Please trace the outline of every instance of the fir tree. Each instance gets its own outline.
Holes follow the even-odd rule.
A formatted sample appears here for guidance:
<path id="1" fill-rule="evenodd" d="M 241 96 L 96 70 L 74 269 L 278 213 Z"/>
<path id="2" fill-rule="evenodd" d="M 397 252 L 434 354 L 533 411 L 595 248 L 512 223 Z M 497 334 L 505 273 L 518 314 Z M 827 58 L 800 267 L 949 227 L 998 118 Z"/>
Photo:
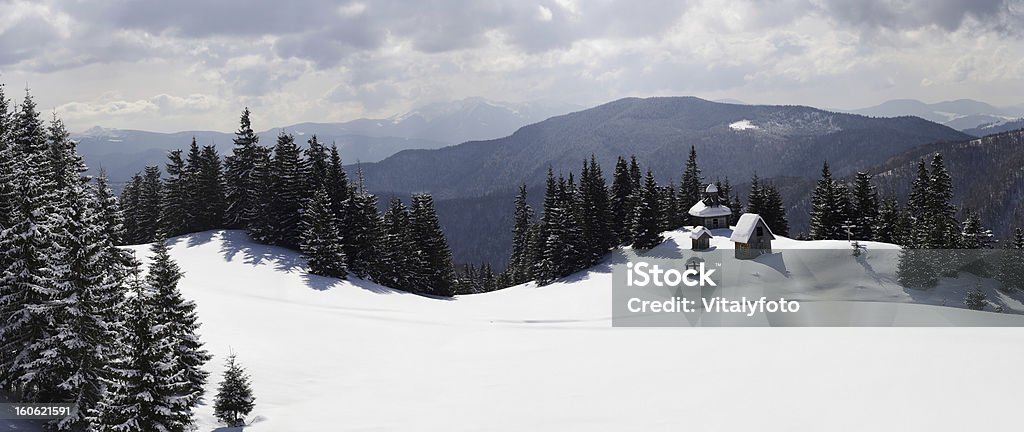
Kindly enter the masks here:
<path id="1" fill-rule="evenodd" d="M 225 226 L 225 188 L 220 155 L 212 144 L 203 147 L 199 154 L 197 166 L 194 172 L 194 177 L 191 183 L 194 190 L 195 202 L 195 231 L 204 231 Z"/>
<path id="2" fill-rule="evenodd" d="M 952 181 L 944 166 L 943 159 L 941 153 L 936 153 L 931 162 L 930 173 L 928 214 L 929 224 L 929 245 L 934 248 L 951 249 L 956 246 L 956 238 L 959 231 L 959 225 L 955 218 L 956 209 L 951 203 L 953 194 L 952 187 Z"/>
<path id="3" fill-rule="evenodd" d="M 630 220 L 633 210 L 632 198 L 634 189 L 629 174 L 629 168 L 625 159 L 620 156 L 617 160 L 613 177 L 613 183 L 610 190 L 611 229 L 617 244 L 632 243 Z M 548 178 L 553 181 L 553 174 Z"/>
<path id="4" fill-rule="evenodd" d="M 263 186 L 261 171 L 265 168 L 266 158 L 266 150 L 258 145 L 259 138 L 251 127 L 249 108 L 244 108 L 240 118 L 240 126 L 233 141 L 234 145 L 231 155 L 226 158 L 225 165 L 225 187 L 226 201 L 225 218 L 228 226 L 234 228 L 252 228 L 259 210 L 260 187 Z"/>
<path id="5" fill-rule="evenodd" d="M 578 192 L 577 214 L 580 224 L 580 237 L 581 258 L 584 266 L 589 266 L 599 261 L 615 243 L 614 235 L 609 226 L 610 213 L 608 190 L 600 166 L 592 154 L 589 164 L 584 160 Z"/>
<path id="6" fill-rule="evenodd" d="M 999 267 L 995 278 L 1001 282 L 1001 290 L 1005 292 L 1011 292 L 1019 290 L 1024 290 L 1024 230 L 1018 228 L 1014 230 L 1014 235 L 1012 244 L 1000 251 Z"/>
<path id="7" fill-rule="evenodd" d="M 934 248 L 939 246 L 928 244 L 928 232 L 932 226 L 929 212 L 932 201 L 930 182 L 930 175 L 923 160 L 918 163 L 917 175 L 912 185 L 911 191 L 908 197 L 907 209 L 911 226 L 911 231 L 906 233 L 905 243 L 909 246 L 924 248 Z"/>
<path id="8" fill-rule="evenodd" d="M 662 239 L 659 221 L 658 210 L 658 189 L 652 172 L 648 170 L 646 175 L 640 202 L 635 211 L 636 216 L 635 219 L 634 231 L 636 234 L 632 245 L 634 249 L 643 250 L 648 250 L 661 243 Z"/>
<path id="9" fill-rule="evenodd" d="M 123 244 L 131 244 L 140 243 L 136 240 L 141 237 L 137 219 L 140 207 L 140 197 L 142 186 L 142 178 L 141 173 L 136 173 L 131 177 L 122 190 L 119 201 L 123 219 Z"/>
<path id="10" fill-rule="evenodd" d="M 679 200 L 684 208 L 688 208 L 701 200 L 702 194 L 703 179 L 701 176 L 701 172 L 697 165 L 697 155 L 694 146 L 691 146 L 688 158 L 686 163 L 679 190 Z"/>
<path id="11" fill-rule="evenodd" d="M 327 192 L 332 205 L 332 209 L 336 218 L 341 225 L 341 230 L 343 233 L 347 231 L 346 223 L 347 219 L 345 208 L 349 205 L 350 193 L 350 187 L 346 172 L 342 166 L 342 161 L 336 145 L 332 144 L 329 154 L 328 164 L 325 171 L 324 182 L 324 186 Z"/>
<path id="12" fill-rule="evenodd" d="M 132 222 L 128 242 L 132 244 L 138 244 L 152 242 L 160 228 L 160 214 L 161 210 L 162 188 L 159 168 L 155 166 L 149 166 L 144 169 L 142 176 L 137 183 L 137 188 L 130 190 L 134 195 L 128 198 L 131 202 L 131 206 L 126 206 L 126 210 L 130 209 L 131 213 L 126 213 L 126 218 L 131 218 Z"/>
<path id="13" fill-rule="evenodd" d="M 389 208 L 382 214 L 380 225 L 380 247 L 373 277 L 376 282 L 386 286 L 403 289 L 410 290 L 411 283 L 409 278 L 414 268 L 414 259 L 418 258 L 412 249 L 413 245 L 409 225 L 409 216 L 407 208 L 399 198 L 395 197 L 390 200 Z"/>
<path id="14" fill-rule="evenodd" d="M 130 296 L 125 300 L 123 313 L 132 317 L 126 321 L 125 332 L 121 337 L 124 351 L 110 371 L 116 376 L 111 382 L 106 396 L 99 405 L 96 430 L 106 432 L 141 431 L 184 431 L 189 423 L 187 401 L 178 394 L 186 383 L 177 367 L 174 356 L 174 343 L 166 334 L 163 323 L 159 321 L 152 291 L 146 287 L 139 276 L 141 264 L 135 261 L 129 269 Z"/>
<path id="15" fill-rule="evenodd" d="M 153 308 L 152 312 L 156 324 L 161 326 L 159 334 L 170 347 L 173 367 L 169 373 L 179 382 L 172 394 L 182 402 L 181 410 L 183 416 L 188 419 L 190 412 L 201 400 L 208 373 L 202 368 L 211 357 L 204 349 L 197 333 L 199 326 L 194 303 L 184 299 L 178 288 L 178 283 L 183 275 L 180 269 L 170 256 L 163 235 L 158 235 L 151 248 L 152 261 L 145 279 L 146 284 L 151 291 L 148 298 Z"/>
<path id="16" fill-rule="evenodd" d="M 903 287 L 918 289 L 924 289 L 934 287 L 938 282 L 938 270 L 934 267 L 935 260 L 933 254 L 928 250 L 911 247 L 906 247 L 900 251 L 896 275 L 899 282 Z"/>
<path id="17" fill-rule="evenodd" d="M 810 236 L 814 239 L 845 239 L 846 235 L 843 226 L 847 220 L 847 213 L 849 202 L 847 189 L 832 178 L 828 163 L 825 162 L 822 169 L 822 175 L 813 192 L 811 200 L 811 207 Z"/>
<path id="18" fill-rule="evenodd" d="M 47 144 L 47 136 L 31 95 L 26 91 L 25 100 L 14 117 L 8 153 L 14 160 L 13 190 L 15 199 L 10 205 L 9 224 L 0 236 L 0 243 L 6 259 L 4 272 L 0 276 L 0 319 L 4 320 L 0 326 L 0 357 L 4 387 L 20 390 L 23 401 L 42 401 L 55 396 L 56 377 L 37 374 L 39 356 L 45 348 L 40 345 L 52 334 L 53 310 L 47 306 L 53 292 L 57 289 L 54 270 L 57 266 L 56 258 L 64 253 L 54 239 L 63 233 L 51 231 L 61 223 L 55 207 L 59 198 L 55 191 L 54 174 Z"/>
<path id="19" fill-rule="evenodd" d="M 315 133 L 307 142 L 308 146 L 304 151 L 306 162 L 306 190 L 312 194 L 322 188 L 327 191 L 328 171 L 330 162 L 328 150 L 320 143 Z M 340 157 L 338 162 L 340 166 Z"/>
<path id="20" fill-rule="evenodd" d="M 346 256 L 344 252 L 341 234 L 337 230 L 336 222 L 326 190 L 321 186 L 309 201 L 302 217 L 302 232 L 300 244 L 300 249 L 307 260 L 310 273 L 319 275 L 345 279 L 347 272 Z"/>
<path id="21" fill-rule="evenodd" d="M 223 381 L 220 383 L 214 404 L 214 414 L 218 419 L 229 427 L 240 427 L 245 425 L 245 417 L 253 410 L 255 400 L 251 386 L 250 379 L 241 366 L 237 363 L 235 354 L 231 354 L 228 358 Z"/>
<path id="22" fill-rule="evenodd" d="M 773 233 L 784 236 L 789 236 L 789 227 L 784 204 L 781 195 L 778 190 L 773 184 L 761 181 L 756 174 L 754 175 L 751 182 L 751 190 L 748 196 L 748 207 L 747 211 L 751 213 L 759 214 L 765 222 L 771 229 Z M 734 214 L 739 212 L 734 211 Z"/>
<path id="23" fill-rule="evenodd" d="M 305 162 L 301 157 L 299 147 L 295 144 L 293 135 L 282 133 L 278 136 L 277 144 L 274 148 L 269 176 L 269 198 L 265 207 L 265 224 L 258 230 L 260 240 L 271 244 L 294 248 L 298 245 L 300 234 L 300 223 L 301 211 L 305 198 Z"/>
<path id="24" fill-rule="evenodd" d="M 684 225 L 681 215 L 682 213 L 676 189 L 674 184 L 670 182 L 670 184 L 662 189 L 661 211 L 662 229 L 664 231 L 676 230 Z"/>
<path id="25" fill-rule="evenodd" d="M 358 277 L 363 278 L 370 274 L 376 264 L 376 247 L 379 235 L 377 197 L 365 191 L 360 169 L 358 185 L 350 186 L 348 204 L 344 207 L 341 233 L 343 237 L 343 245 L 345 254 L 348 259 L 348 270 Z"/>
<path id="26" fill-rule="evenodd" d="M 851 221 L 854 226 L 853 231 L 853 237 L 862 240 L 870 240 L 874 238 L 874 228 L 877 223 L 879 208 L 879 200 L 877 191 L 874 185 L 871 184 L 872 177 L 868 174 L 863 172 L 857 172 L 854 184 L 852 206 L 853 211 Z"/>
<path id="27" fill-rule="evenodd" d="M 983 310 L 987 304 L 987 298 L 983 291 L 981 291 L 979 287 L 975 287 L 969 290 L 965 296 L 964 303 L 967 308 L 974 310 Z"/>
<path id="28" fill-rule="evenodd" d="M 899 207 L 898 201 L 894 198 L 882 199 L 879 209 L 872 231 L 873 235 L 873 240 L 881 242 L 896 244 L 904 244 L 905 238 L 903 215 Z"/>
<path id="29" fill-rule="evenodd" d="M 174 236 L 192 232 L 193 216 L 191 212 L 193 201 L 189 195 L 188 175 L 185 168 L 181 150 L 173 150 L 168 153 L 168 161 L 165 166 L 167 178 L 164 182 L 163 190 L 161 220 L 161 230 L 169 235 Z M 196 141 L 193 137 L 193 147 Z"/>
<path id="30" fill-rule="evenodd" d="M 418 264 L 413 273 L 412 287 L 415 292 L 442 296 L 454 296 L 454 277 L 450 251 L 436 215 L 432 197 L 428 194 L 415 194 L 412 198 L 412 203 L 409 218 L 410 234 Z"/>
<path id="31" fill-rule="evenodd" d="M 530 229 L 533 217 L 533 212 L 527 201 L 527 189 L 525 184 L 522 184 L 515 198 L 514 211 L 512 253 L 506 270 L 509 275 L 509 282 L 514 285 L 528 282 L 532 277 L 532 264 L 535 258 L 530 254 L 533 250 L 530 243 Z"/>

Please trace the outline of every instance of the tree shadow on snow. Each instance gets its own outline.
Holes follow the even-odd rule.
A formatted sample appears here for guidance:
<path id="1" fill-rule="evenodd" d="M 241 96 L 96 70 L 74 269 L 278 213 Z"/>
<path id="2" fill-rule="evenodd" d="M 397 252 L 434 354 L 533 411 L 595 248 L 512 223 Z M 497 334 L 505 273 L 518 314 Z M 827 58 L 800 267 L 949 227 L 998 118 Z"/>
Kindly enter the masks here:
<path id="1" fill-rule="evenodd" d="M 222 231 L 221 238 L 222 242 L 221 249 L 222 256 L 228 261 L 234 261 L 237 256 L 241 255 L 243 263 L 254 266 L 264 264 L 272 264 L 277 271 L 290 272 L 305 267 L 305 260 L 301 258 L 299 253 L 282 247 L 265 245 L 253 242 L 245 231 Z"/>

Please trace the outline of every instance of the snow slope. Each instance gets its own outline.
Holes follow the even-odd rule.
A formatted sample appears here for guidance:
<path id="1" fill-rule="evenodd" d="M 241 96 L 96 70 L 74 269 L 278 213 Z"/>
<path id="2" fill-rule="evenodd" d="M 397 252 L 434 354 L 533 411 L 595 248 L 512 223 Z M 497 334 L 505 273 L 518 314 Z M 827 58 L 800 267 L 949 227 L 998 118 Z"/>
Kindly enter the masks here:
<path id="1" fill-rule="evenodd" d="M 544 287 L 527 284 L 492 293 L 442 300 L 407 294 L 360 280 L 340 281 L 307 275 L 302 260 L 292 251 L 251 243 L 241 231 L 215 231 L 172 239 L 171 253 L 187 274 L 180 284 L 185 296 L 197 302 L 203 340 L 214 355 L 207 398 L 211 401 L 228 351 L 234 351 L 252 376 L 257 400 L 248 431 L 524 431 L 723 430 L 832 431 L 891 430 L 920 431 L 1017 429 L 1018 389 L 1024 385 L 1019 363 L 1024 356 L 1024 328 L 611 328 L 609 266 L 623 255 L 614 255 L 605 264 Z M 866 296 L 911 303 L 913 296 L 887 283 L 860 288 Z M 690 246 L 688 234 L 680 229 L 651 253 L 662 254 Z M 962 310 L 967 317 L 1002 325 L 1021 316 Z M 775 247 L 848 247 L 845 242 L 800 242 L 780 238 Z M 197 416 L 200 432 L 217 428 L 210 406 L 203 406 Z M 729 230 L 715 230 L 714 246 L 727 250 Z M 907 304 L 900 307 L 927 314 L 941 307 Z M 138 256 L 148 256 L 148 247 L 135 246 Z M 883 263 L 873 263 L 878 274 L 888 271 Z M 868 243 L 868 250 L 893 246 Z"/>

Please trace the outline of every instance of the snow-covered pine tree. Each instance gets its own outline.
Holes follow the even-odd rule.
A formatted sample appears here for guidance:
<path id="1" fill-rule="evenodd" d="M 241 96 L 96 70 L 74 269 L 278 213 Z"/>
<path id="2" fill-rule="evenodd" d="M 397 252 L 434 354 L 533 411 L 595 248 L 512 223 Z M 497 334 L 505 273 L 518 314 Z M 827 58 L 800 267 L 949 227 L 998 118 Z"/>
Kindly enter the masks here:
<path id="1" fill-rule="evenodd" d="M 669 231 L 677 229 L 683 225 L 681 218 L 682 211 L 680 207 L 677 192 L 674 183 L 670 182 L 667 186 L 663 187 L 661 191 L 662 200 L 661 201 L 661 217 L 663 231 Z"/>
<path id="2" fill-rule="evenodd" d="M 139 234 L 140 230 L 137 222 L 138 218 L 140 199 L 140 195 L 142 187 L 142 177 L 141 173 L 136 173 L 131 177 L 122 190 L 119 201 L 119 205 L 123 219 L 123 235 L 122 240 L 123 244 L 136 244 L 141 235 Z"/>
<path id="3" fill-rule="evenodd" d="M 1024 290 L 1024 230 L 1017 228 L 1014 231 L 1014 235 L 1012 243 L 1000 251 L 1000 255 L 999 266 L 996 277 L 1001 283 L 1001 290 L 1005 292 L 1011 292 L 1019 290 Z"/>
<path id="4" fill-rule="evenodd" d="M 879 199 L 877 189 L 871 182 L 872 176 L 864 172 L 858 172 L 855 179 L 853 191 L 851 223 L 855 226 L 852 230 L 854 238 L 862 240 L 869 240 L 875 237 L 873 230 L 877 222 L 879 210 Z"/>
<path id="5" fill-rule="evenodd" d="M 633 189 L 629 174 L 629 169 L 626 160 L 620 156 L 617 160 L 613 177 L 613 181 L 610 192 L 611 229 L 615 236 L 615 241 L 617 244 L 632 243 L 632 237 L 630 233 L 631 226 L 630 221 L 633 211 L 633 205 L 632 201 Z M 553 182 L 553 174 L 549 177 Z"/>
<path id="6" fill-rule="evenodd" d="M 315 133 L 307 142 L 308 146 L 304 151 L 304 155 L 306 160 L 306 189 L 311 195 L 322 188 L 326 191 L 327 189 L 328 171 L 330 162 L 328 150 L 320 143 Z"/>
<path id="7" fill-rule="evenodd" d="M 409 217 L 407 209 L 402 200 L 394 196 L 390 202 L 389 208 L 383 213 L 380 224 L 380 238 L 373 278 L 376 282 L 386 286 L 412 291 L 410 277 L 415 268 L 414 261 L 420 258 L 413 250 L 413 244 L 409 227 Z"/>
<path id="8" fill-rule="evenodd" d="M 765 205 L 764 202 L 764 194 L 761 187 L 761 182 L 759 177 L 755 173 L 752 177 L 750 191 L 747 197 L 747 211 L 756 214 L 761 214 L 764 210 Z"/>
<path id="9" fill-rule="evenodd" d="M 167 177 L 164 181 L 161 208 L 161 230 L 171 236 L 181 235 L 193 231 L 194 218 L 192 213 L 194 209 L 192 200 L 189 196 L 189 184 L 188 175 L 182 155 L 182 151 L 179 149 L 168 152 L 168 160 L 165 166 Z M 193 138 L 193 146 L 195 146 L 195 139 Z"/>
<path id="10" fill-rule="evenodd" d="M 734 226 L 744 211 L 744 207 L 738 193 L 734 191 L 730 181 L 727 176 L 719 188 L 720 193 L 726 201 L 726 206 L 731 209 L 731 213 L 728 224 Z M 687 208 L 681 205 L 681 211 L 685 212 Z"/>
<path id="11" fill-rule="evenodd" d="M 476 293 L 481 293 L 490 292 L 496 290 L 497 288 L 495 276 L 490 264 L 485 262 L 481 265 L 480 276 L 480 284 Z"/>
<path id="12" fill-rule="evenodd" d="M 983 291 L 977 286 L 967 292 L 965 296 L 964 303 L 967 308 L 974 310 L 983 310 L 987 304 L 987 298 Z"/>
<path id="13" fill-rule="evenodd" d="M 225 159 L 225 198 L 226 202 L 225 217 L 228 227 L 252 229 L 256 215 L 260 214 L 259 207 L 260 187 L 262 187 L 261 171 L 264 167 L 266 150 L 258 144 L 259 138 L 251 128 L 250 112 L 247 106 L 241 114 L 239 130 L 235 133 L 233 153 Z"/>
<path id="14" fill-rule="evenodd" d="M 692 144 L 684 170 L 679 189 L 679 200 L 682 208 L 688 209 L 699 201 L 702 197 L 703 178 L 697 164 L 697 155 L 694 147 Z"/>
<path id="15" fill-rule="evenodd" d="M 148 431 L 181 432 L 187 430 L 190 420 L 187 408 L 187 400 L 178 395 L 187 384 L 174 358 L 174 343 L 164 329 L 164 323 L 160 322 L 152 292 L 140 278 L 141 263 L 134 259 L 128 270 L 129 295 L 123 304 L 123 314 L 132 318 L 126 321 L 121 339 L 123 352 L 110 370 L 116 376 L 110 383 L 106 396 L 99 404 L 95 430 L 103 432 Z"/>
<path id="16" fill-rule="evenodd" d="M 376 248 L 379 236 L 379 217 L 377 197 L 365 190 L 361 168 L 357 172 L 357 183 L 350 186 L 348 194 L 348 203 L 343 212 L 346 219 L 342 222 L 341 232 L 343 237 L 346 257 L 348 258 L 348 268 L 350 272 L 358 277 L 363 278 L 370 274 L 374 267 L 377 253 Z"/>
<path id="17" fill-rule="evenodd" d="M 300 150 L 294 140 L 294 136 L 282 132 L 278 137 L 274 148 L 270 171 L 269 196 L 266 207 L 266 224 L 262 230 L 262 240 L 270 244 L 296 248 L 300 237 L 300 220 L 302 207 L 306 198 L 305 162 L 301 157 Z"/>
<path id="18" fill-rule="evenodd" d="M 580 220 L 581 250 L 581 259 L 584 267 L 594 264 L 602 258 L 615 243 L 614 236 L 609 226 L 610 214 L 608 191 L 600 166 L 592 154 L 589 163 L 584 160 L 578 191 L 578 209 L 577 216 Z"/>
<path id="19" fill-rule="evenodd" d="M 342 236 L 338 231 L 336 222 L 326 190 L 322 186 L 317 189 L 312 198 L 308 202 L 302 216 L 302 232 L 300 240 L 300 249 L 307 260 L 310 273 L 325 276 L 344 279 L 347 274 L 347 260 L 343 249 Z"/>
<path id="20" fill-rule="evenodd" d="M 211 357 L 204 349 L 197 333 L 200 326 L 193 301 L 185 300 L 178 288 L 178 283 L 183 275 L 179 267 L 170 256 L 165 239 L 162 235 L 158 235 L 151 248 L 152 258 L 145 280 L 146 284 L 151 291 L 149 298 L 153 308 L 155 324 L 160 327 L 159 335 L 170 345 L 173 368 L 170 372 L 180 384 L 173 389 L 173 395 L 180 398 L 182 402 L 180 414 L 186 418 L 190 418 L 192 410 L 201 400 L 208 373 L 202 368 Z"/>
<path id="21" fill-rule="evenodd" d="M 346 210 L 349 203 L 351 189 L 348 179 L 347 174 L 343 168 L 341 158 L 336 145 L 332 144 L 329 153 L 328 165 L 325 172 L 324 185 L 332 205 L 332 209 L 340 225 L 340 232 L 344 233 L 348 231 L 346 224 L 347 219 Z"/>
<path id="22" fill-rule="evenodd" d="M 48 152 L 47 135 L 30 93 L 26 91 L 25 99 L 14 116 L 7 153 L 13 160 L 14 201 L 10 205 L 9 224 L 0 235 L 0 247 L 6 259 L 4 272 L 0 276 L 0 320 L 0 369 L 4 388 L 21 391 L 23 401 L 42 401 L 54 396 L 56 386 L 55 377 L 36 374 L 40 343 L 52 334 L 52 310 L 47 306 L 56 287 L 54 270 L 61 264 L 53 260 L 62 253 L 54 232 L 60 222 L 55 207 L 58 202 L 51 159 Z"/>
<path id="23" fill-rule="evenodd" d="M 214 403 L 214 414 L 218 419 L 229 427 L 241 427 L 245 425 L 245 417 L 251 412 L 254 407 L 255 398 L 252 390 L 249 376 L 241 366 L 237 363 L 235 354 L 231 354 L 228 358 L 223 380 L 220 384 Z"/>
<path id="24" fill-rule="evenodd" d="M 199 155 L 191 184 L 194 189 L 195 205 L 195 231 L 203 231 L 223 227 L 225 223 L 226 200 L 224 182 L 220 155 L 214 145 L 207 145 L 202 147 Z"/>
<path id="25" fill-rule="evenodd" d="M 110 377 L 109 366 L 118 351 L 117 325 L 121 322 L 115 311 L 124 294 L 116 280 L 107 275 L 115 270 L 107 267 L 106 255 L 111 245 L 103 226 L 98 219 L 91 189 L 85 183 L 88 179 L 81 174 L 87 170 L 62 124 L 55 119 L 50 129 L 51 156 L 55 169 L 58 217 L 52 229 L 55 239 L 61 245 L 53 259 L 54 263 L 52 276 L 54 287 L 45 306 L 51 321 L 52 331 L 31 349 L 29 357 L 36 359 L 32 366 L 34 374 L 48 377 L 57 386 L 49 392 L 48 401 L 74 403 L 78 409 L 73 415 L 52 422 L 50 426 L 56 430 L 87 430 L 105 391 L 105 386 Z"/>
<path id="26" fill-rule="evenodd" d="M 955 248 L 960 227 L 955 217 L 956 208 L 952 203 L 953 194 L 951 177 L 945 167 L 941 153 L 935 153 L 930 165 L 930 175 L 928 213 L 931 220 L 928 243 L 934 248 L 949 249 Z"/>
<path id="27" fill-rule="evenodd" d="M 781 195 L 776 186 L 770 183 L 762 183 L 761 187 L 762 201 L 762 208 L 760 214 L 771 229 L 773 233 L 784 236 L 789 236 L 789 226 L 784 203 Z"/>
<path id="28" fill-rule="evenodd" d="M 983 226 L 980 215 L 972 209 L 965 209 L 966 215 L 957 242 L 957 250 L 950 252 L 958 254 L 957 260 L 961 270 L 985 277 L 990 276 L 992 270 L 985 253 L 979 250 L 992 248 L 992 232 Z"/>
<path id="29" fill-rule="evenodd" d="M 413 194 L 409 217 L 410 231 L 416 254 L 421 258 L 417 261 L 423 266 L 413 273 L 416 279 L 413 284 L 416 292 L 441 296 L 452 296 L 454 292 L 454 274 L 450 251 L 436 215 L 431 194 Z"/>
<path id="30" fill-rule="evenodd" d="M 155 166 L 147 166 L 143 172 L 137 193 L 136 205 L 132 207 L 136 212 L 125 216 L 134 218 L 134 237 L 128 240 L 132 244 L 152 242 L 160 228 L 160 220 L 162 189 L 161 176 L 159 168 Z"/>
<path id="31" fill-rule="evenodd" d="M 902 210 L 900 210 L 898 201 L 894 197 L 890 197 L 881 200 L 879 210 L 872 229 L 873 236 L 872 240 L 888 243 L 897 244 L 904 244 L 906 235 L 903 231 L 904 226 Z"/>
<path id="32" fill-rule="evenodd" d="M 842 227 L 846 222 L 849 202 L 847 189 L 832 178 L 827 161 L 823 165 L 821 176 L 812 194 L 810 216 L 810 236 L 814 239 L 846 239 L 845 231 Z"/>
<path id="33" fill-rule="evenodd" d="M 938 270 L 934 267 L 935 260 L 933 254 L 930 250 L 917 248 L 910 246 L 906 246 L 900 251 L 896 274 L 898 282 L 904 287 L 916 289 L 925 289 L 933 287 L 938 283 Z"/>
<path id="34" fill-rule="evenodd" d="M 567 252 L 560 264 L 560 276 L 566 276 L 588 266 L 590 245 L 586 244 L 586 239 L 583 234 L 583 213 L 581 209 L 581 195 L 580 190 L 576 183 L 574 174 L 570 172 L 568 178 L 564 179 L 564 182 L 560 182 L 559 193 L 559 199 L 563 202 L 562 207 L 569 210 L 563 214 L 564 219 L 560 224 L 564 229 L 563 231 L 567 247 Z"/>
<path id="35" fill-rule="evenodd" d="M 648 250 L 660 244 L 662 240 L 658 211 L 658 200 L 659 196 L 657 183 L 655 181 L 652 171 L 648 169 L 643 187 L 640 201 L 635 211 L 634 226 L 635 237 L 632 245 L 634 249 L 641 250 Z"/>
<path id="36" fill-rule="evenodd" d="M 533 211 L 527 202 L 527 190 L 526 185 L 522 184 L 515 198 L 514 207 L 512 252 L 506 271 L 509 276 L 509 282 L 514 285 L 524 283 L 532 279 L 532 264 L 535 258 L 531 256 L 532 250 L 529 233 L 533 217 Z"/>

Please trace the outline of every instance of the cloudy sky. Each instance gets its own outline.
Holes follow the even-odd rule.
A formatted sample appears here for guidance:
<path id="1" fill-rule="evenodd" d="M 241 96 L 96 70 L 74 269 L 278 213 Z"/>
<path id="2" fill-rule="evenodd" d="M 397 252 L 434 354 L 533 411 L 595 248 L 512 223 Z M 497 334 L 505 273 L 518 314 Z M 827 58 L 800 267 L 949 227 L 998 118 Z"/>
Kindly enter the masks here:
<path id="1" fill-rule="evenodd" d="M 27 84 L 44 110 L 55 110 L 77 131 L 96 125 L 164 131 L 199 129 L 233 130 L 241 107 L 252 106 L 258 129 L 304 121 L 340 121 L 363 117 L 385 117 L 425 103 L 479 96 L 503 102 L 552 101 L 591 105 L 626 96 L 694 95 L 711 99 L 731 98 L 753 103 L 799 104 L 852 109 L 895 98 L 917 98 L 928 102 L 969 97 L 1000 105 L 1024 104 L 1024 0 L 930 0 L 647 1 L 519 0 L 497 1 L 281 1 L 275 0 L 34 1 L 0 0 L 0 77 L 9 96 L 19 97 Z"/>

